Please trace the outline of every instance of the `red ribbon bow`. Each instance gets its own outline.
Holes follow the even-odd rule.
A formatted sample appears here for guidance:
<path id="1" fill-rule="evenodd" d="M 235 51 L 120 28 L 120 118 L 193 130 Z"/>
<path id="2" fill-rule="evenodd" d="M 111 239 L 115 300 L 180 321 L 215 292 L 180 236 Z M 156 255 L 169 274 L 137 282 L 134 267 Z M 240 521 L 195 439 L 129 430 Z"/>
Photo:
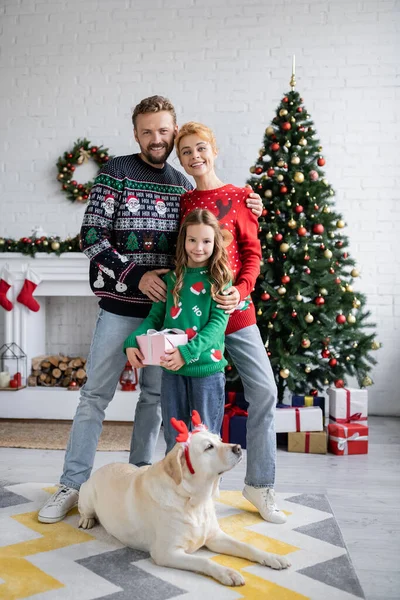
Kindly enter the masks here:
<path id="1" fill-rule="evenodd" d="M 229 439 L 230 419 L 234 416 L 248 416 L 248 412 L 246 410 L 242 409 L 234 404 L 230 403 L 224 405 L 225 410 L 223 419 L 222 430 L 222 441 L 225 443 L 229 443 Z"/>

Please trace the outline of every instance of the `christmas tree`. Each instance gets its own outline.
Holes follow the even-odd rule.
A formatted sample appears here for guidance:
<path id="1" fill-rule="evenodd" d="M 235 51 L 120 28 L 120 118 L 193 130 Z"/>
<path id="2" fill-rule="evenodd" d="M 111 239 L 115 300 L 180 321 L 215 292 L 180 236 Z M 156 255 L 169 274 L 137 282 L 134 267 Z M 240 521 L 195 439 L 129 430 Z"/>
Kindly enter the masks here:
<path id="1" fill-rule="evenodd" d="M 138 245 L 137 236 L 132 232 L 131 232 L 128 237 L 127 244 L 127 246 L 126 244 L 128 250 L 134 250 L 138 249 L 139 246 Z"/>
<path id="2" fill-rule="evenodd" d="M 294 393 L 315 395 L 325 387 L 332 384 L 342 388 L 350 376 L 356 376 L 360 386 L 372 385 L 372 381 L 368 374 L 375 361 L 370 352 L 380 346 L 374 339 L 373 325 L 367 321 L 370 313 L 365 309 L 366 297 L 354 290 L 354 279 L 360 275 L 348 250 L 348 239 L 344 233 L 345 222 L 333 205 L 334 192 L 323 171 L 325 162 L 311 117 L 295 89 L 294 72 L 290 81 L 291 91 L 283 96 L 271 125 L 265 130 L 264 141 L 255 164 L 250 169 L 252 175 L 248 182 L 263 199 L 264 209 L 259 222 L 259 233 L 262 249 L 261 271 L 253 296 L 257 314 L 258 325 L 274 371 L 280 402 L 286 389 Z M 233 366 L 228 365 L 227 380 L 237 381 L 237 374 Z"/>

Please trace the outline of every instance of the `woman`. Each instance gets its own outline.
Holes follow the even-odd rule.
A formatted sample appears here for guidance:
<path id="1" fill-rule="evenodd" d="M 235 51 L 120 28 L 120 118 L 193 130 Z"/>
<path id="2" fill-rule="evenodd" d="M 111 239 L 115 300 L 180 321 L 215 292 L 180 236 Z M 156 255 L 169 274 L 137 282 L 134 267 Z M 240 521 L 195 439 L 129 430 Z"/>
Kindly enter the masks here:
<path id="1" fill-rule="evenodd" d="M 255 309 L 250 295 L 258 276 L 261 256 L 257 218 L 246 207 L 246 200 L 251 190 L 223 183 L 218 177 L 214 168 L 217 150 L 214 134 L 208 127 L 196 122 L 189 122 L 181 127 L 175 141 L 177 155 L 187 174 L 192 176 L 196 183 L 196 189 L 183 195 L 181 203 L 182 218 L 190 211 L 200 208 L 210 210 L 219 220 L 232 271 L 234 275 L 234 285 L 227 289 L 225 295 L 219 294 L 217 298 L 220 307 L 231 314 L 226 331 L 225 344 L 242 380 L 246 399 L 249 403 L 247 426 L 247 467 L 243 496 L 257 507 L 263 519 L 275 523 L 285 523 L 286 515 L 276 507 L 274 491 L 276 455 L 276 439 L 274 419 L 277 393 L 272 369 L 256 323 Z"/>

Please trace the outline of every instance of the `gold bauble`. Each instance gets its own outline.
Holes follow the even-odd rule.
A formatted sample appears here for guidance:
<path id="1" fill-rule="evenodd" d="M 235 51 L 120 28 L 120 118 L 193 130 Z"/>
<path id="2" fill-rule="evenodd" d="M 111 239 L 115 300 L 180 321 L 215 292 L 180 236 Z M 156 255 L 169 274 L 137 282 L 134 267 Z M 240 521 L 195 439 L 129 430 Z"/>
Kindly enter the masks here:
<path id="1" fill-rule="evenodd" d="M 265 148 L 260 148 L 259 151 L 259 156 L 261 157 L 265 155 Z"/>
<path id="2" fill-rule="evenodd" d="M 325 178 L 324 178 L 321 180 L 324 185 L 327 186 L 329 185 L 329 183 L 327 179 Z"/>
<path id="3" fill-rule="evenodd" d="M 291 122 L 294 123 L 295 123 L 296 120 L 295 117 L 291 117 Z"/>
<path id="4" fill-rule="evenodd" d="M 264 197 L 269 198 L 273 196 L 271 195 L 273 195 L 271 190 L 267 189 L 264 193 Z"/>
<path id="5" fill-rule="evenodd" d="M 355 278 L 359 276 L 359 271 L 355 268 L 353 268 L 351 272 L 351 276 Z"/>
<path id="6" fill-rule="evenodd" d="M 284 242 L 280 246 L 280 250 L 283 254 L 284 253 L 288 251 L 290 246 L 288 246 L 290 245 Z"/>
<path id="7" fill-rule="evenodd" d="M 285 287 L 283 286 L 281 286 L 277 289 L 278 293 L 278 294 L 282 295 L 286 294 L 286 290 L 287 291 Z"/>
<path id="8" fill-rule="evenodd" d="M 74 188 L 73 191 L 74 194 L 78 194 L 79 190 L 76 188 Z"/>
<path id="9" fill-rule="evenodd" d="M 290 370 L 285 368 L 280 370 L 280 376 L 284 379 L 288 378 L 290 374 Z"/>
<path id="10" fill-rule="evenodd" d="M 357 348 L 358 347 L 358 343 L 357 342 L 353 342 L 352 346 L 353 348 Z"/>
<path id="11" fill-rule="evenodd" d="M 296 165 L 300 163 L 300 158 L 296 155 L 294 155 L 291 160 L 291 163 Z"/>
<path id="12" fill-rule="evenodd" d="M 347 283 L 346 283 L 345 287 L 347 292 L 353 292 L 353 290 L 352 286 Z"/>
<path id="13" fill-rule="evenodd" d="M 79 197 L 78 195 L 76 199 L 78 202 L 82 202 L 83 201 L 83 197 L 79 195 Z"/>
<path id="14" fill-rule="evenodd" d="M 314 318 L 312 314 L 310 313 L 306 313 L 308 314 L 304 317 L 306 322 L 310 324 L 314 321 Z"/>
<path id="15" fill-rule="evenodd" d="M 304 146 L 308 145 L 307 144 L 307 141 L 303 136 L 299 141 L 299 145 Z"/>
<path id="16" fill-rule="evenodd" d="M 288 199 L 286 202 L 286 204 L 287 206 L 291 206 L 292 204 L 292 202 Z"/>
<path id="17" fill-rule="evenodd" d="M 337 228 L 344 228 L 345 226 L 345 222 L 341 219 L 339 220 L 338 220 L 336 224 Z"/>
<path id="18" fill-rule="evenodd" d="M 53 241 L 51 244 L 51 246 L 52 250 L 56 251 L 57 250 L 60 248 L 60 243 L 56 241 Z"/>
<path id="19" fill-rule="evenodd" d="M 283 159 L 279 159 L 277 163 L 277 166 L 282 167 L 283 167 L 285 163 Z"/>
<path id="20" fill-rule="evenodd" d="M 317 150 L 318 148 L 318 152 L 321 152 L 323 148 L 322 146 L 318 146 Z"/>
<path id="21" fill-rule="evenodd" d="M 267 339 L 264 345 L 264 346 L 267 350 L 269 346 L 269 340 Z"/>
<path id="22" fill-rule="evenodd" d="M 284 177 L 282 174 L 280 174 L 277 176 L 277 180 L 279 181 L 283 181 Z"/>
<path id="23" fill-rule="evenodd" d="M 47 240 L 43 240 L 42 245 L 44 246 L 48 246 L 48 241 Z"/>
<path id="24" fill-rule="evenodd" d="M 332 240 L 333 238 L 334 240 L 335 236 L 334 232 L 330 232 L 329 236 Z"/>
<path id="25" fill-rule="evenodd" d="M 299 303 L 300 302 L 303 300 L 303 297 L 299 294 L 296 295 L 296 299 Z"/>
<path id="26" fill-rule="evenodd" d="M 351 357 L 350 356 L 346 356 L 345 359 L 348 363 L 351 359 Z"/>
<path id="27" fill-rule="evenodd" d="M 304 373 L 309 373 L 311 372 L 311 368 L 310 366 L 306 366 L 304 370 L 306 372 Z"/>
<path id="28" fill-rule="evenodd" d="M 301 343 L 302 347 L 305 348 L 309 348 L 311 344 L 310 340 L 306 338 L 304 338 Z"/>
<path id="29" fill-rule="evenodd" d="M 357 309 L 360 308 L 361 304 L 361 301 L 359 299 L 355 298 L 354 297 L 352 305 L 353 307 L 353 308 Z"/>
<path id="30" fill-rule="evenodd" d="M 331 211 L 330 207 L 328 206 L 324 206 L 323 211 L 324 213 L 329 214 Z"/>
<path id="31" fill-rule="evenodd" d="M 295 172 L 294 176 L 294 180 L 298 183 L 303 183 L 304 181 L 304 176 L 302 172 Z"/>
<path id="32" fill-rule="evenodd" d="M 84 160 L 84 156 L 82 155 L 81 155 L 77 158 L 77 162 L 79 165 L 83 164 Z"/>
<path id="33" fill-rule="evenodd" d="M 327 248 L 324 252 L 324 254 L 325 258 L 330 259 L 332 258 L 332 251 L 328 249 Z"/>
<path id="34" fill-rule="evenodd" d="M 255 166 L 251 166 L 249 169 L 250 173 L 254 174 L 255 172 Z"/>
<path id="35" fill-rule="evenodd" d="M 270 238 L 271 240 L 273 236 L 271 232 L 268 232 L 266 235 L 266 239 L 270 240 Z"/>
<path id="36" fill-rule="evenodd" d="M 292 217 L 288 222 L 288 227 L 292 229 L 296 228 L 297 224 L 297 223 Z"/>
<path id="37" fill-rule="evenodd" d="M 373 383 L 372 379 L 368 376 L 366 376 L 362 381 L 362 386 L 365 387 L 372 385 Z"/>
<path id="38" fill-rule="evenodd" d="M 274 133 L 274 128 L 271 126 L 270 126 L 266 128 L 265 132 L 267 136 L 272 136 Z"/>
<path id="39" fill-rule="evenodd" d="M 286 116 L 288 113 L 289 112 L 285 109 L 281 109 L 279 112 L 279 116 Z"/>
<path id="40" fill-rule="evenodd" d="M 269 322 L 268 324 L 268 328 L 271 329 L 273 329 L 273 325 L 272 322 Z"/>
<path id="41" fill-rule="evenodd" d="M 284 145 L 286 146 L 284 147 L 290 148 L 291 146 L 291 145 L 290 141 L 287 141 Z"/>
<path id="42" fill-rule="evenodd" d="M 374 340 L 371 344 L 371 348 L 374 350 L 376 350 L 380 348 L 381 346 L 382 345 L 378 342 Z"/>
<path id="43" fill-rule="evenodd" d="M 68 170 L 65 166 L 63 169 L 63 172 L 67 172 Z"/>
<path id="44" fill-rule="evenodd" d="M 57 178 L 58 180 L 62 180 L 64 179 L 64 175 L 61 173 L 59 174 L 58 174 Z"/>
<path id="45" fill-rule="evenodd" d="M 262 316 L 263 312 L 262 309 L 258 309 L 257 314 L 258 316 Z"/>
<path id="46" fill-rule="evenodd" d="M 349 314 L 347 317 L 347 322 L 351 324 L 354 324 L 356 322 L 356 318 L 353 314 Z"/>
<path id="47" fill-rule="evenodd" d="M 324 296 L 327 295 L 328 295 L 328 290 L 325 288 L 321 288 L 320 290 L 320 294 Z"/>

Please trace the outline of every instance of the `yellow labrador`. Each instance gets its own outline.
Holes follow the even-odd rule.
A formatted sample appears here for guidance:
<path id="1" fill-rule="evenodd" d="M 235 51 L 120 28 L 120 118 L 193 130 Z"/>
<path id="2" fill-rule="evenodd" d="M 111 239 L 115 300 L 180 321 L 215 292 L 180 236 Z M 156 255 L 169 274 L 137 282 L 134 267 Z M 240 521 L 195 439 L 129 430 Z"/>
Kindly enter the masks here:
<path id="1" fill-rule="evenodd" d="M 222 566 L 207 558 L 193 555 L 195 551 L 204 546 L 213 552 L 241 557 L 277 569 L 287 568 L 291 563 L 284 557 L 268 553 L 236 540 L 226 534 L 219 528 L 212 497 L 217 494 L 220 475 L 234 467 L 242 459 L 242 448 L 238 445 L 223 443 L 218 436 L 207 431 L 202 425 L 195 434 L 189 434 L 185 444 L 178 443 L 164 459 L 149 467 L 139 468 L 129 464 L 113 463 L 98 469 L 81 488 L 79 496 L 80 527 L 90 529 L 97 519 L 109 533 L 128 546 L 149 552 L 155 564 L 197 572 L 213 577 L 224 585 L 237 586 L 246 583 L 241 574 L 233 569 Z"/>

